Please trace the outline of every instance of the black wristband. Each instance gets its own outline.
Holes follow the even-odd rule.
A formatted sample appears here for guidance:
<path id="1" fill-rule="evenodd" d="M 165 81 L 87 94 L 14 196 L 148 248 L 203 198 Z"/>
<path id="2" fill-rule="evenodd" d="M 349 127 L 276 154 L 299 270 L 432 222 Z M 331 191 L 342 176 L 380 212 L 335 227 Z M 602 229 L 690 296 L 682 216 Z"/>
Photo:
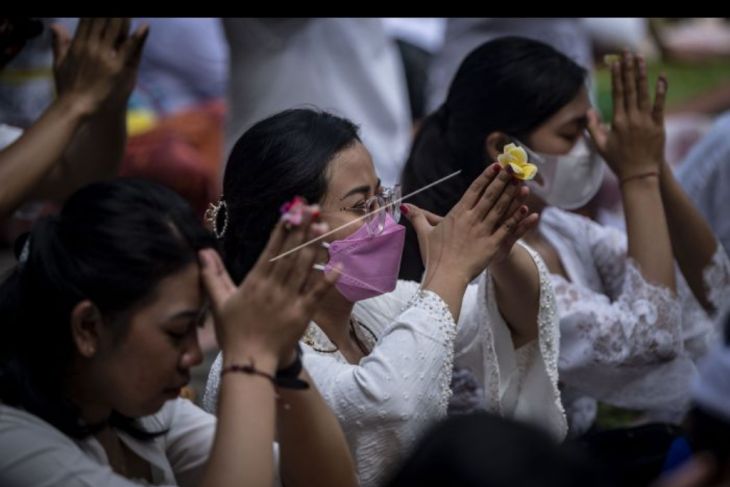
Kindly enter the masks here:
<path id="1" fill-rule="evenodd" d="M 279 387 L 295 389 L 307 389 L 309 386 L 307 382 L 298 378 L 303 368 L 301 357 L 302 357 L 302 350 L 300 345 L 298 342 L 295 349 L 296 351 L 296 357 L 293 363 L 284 368 L 276 370 L 275 381 Z"/>

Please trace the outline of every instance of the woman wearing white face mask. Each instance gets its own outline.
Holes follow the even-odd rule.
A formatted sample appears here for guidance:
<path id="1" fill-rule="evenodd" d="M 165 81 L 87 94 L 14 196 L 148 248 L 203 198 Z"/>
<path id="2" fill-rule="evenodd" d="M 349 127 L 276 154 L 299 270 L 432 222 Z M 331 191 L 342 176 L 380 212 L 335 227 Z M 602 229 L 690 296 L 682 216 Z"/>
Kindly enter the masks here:
<path id="1" fill-rule="evenodd" d="M 452 211 L 441 220 L 405 203 L 401 211 L 418 228 L 421 244 L 427 253 L 426 274 L 421 283 L 397 280 L 406 229 L 398 223 L 398 198 L 394 192 L 382 188 L 369 153 L 358 137 L 357 128 L 349 121 L 327 113 L 296 108 L 262 120 L 241 136 L 229 157 L 224 180 L 224 196 L 216 220 L 217 234 L 222 237 L 226 265 L 235 280 L 245 277 L 260 254 L 269 228 L 281 217 L 280 209 L 294 222 L 303 203 L 299 198 L 281 206 L 297 195 L 319 204 L 322 221 L 333 229 L 322 238 L 320 262 L 326 268 L 340 266 L 341 276 L 332 291 L 323 296 L 302 341 L 304 365 L 340 421 L 355 458 L 362 486 L 378 486 L 429 425 L 447 414 L 453 364 L 469 365 L 475 371 L 476 386 L 482 390 L 480 406 L 494 412 L 533 421 L 562 439 L 567 429 L 557 387 L 557 327 L 548 271 L 538 256 L 522 248 L 510 252 L 515 241 L 537 222 L 537 215 L 529 213 L 523 203 L 529 191 L 496 163 L 482 169 Z M 215 402 L 224 355 L 212 367 L 203 404 L 211 409 Z M 299 253 L 293 249 L 281 259 L 299 259 Z M 504 295 L 519 296 L 519 300 L 504 299 Z"/>
<path id="2" fill-rule="evenodd" d="M 532 190 L 529 206 L 542 214 L 538 227 L 523 239 L 541 255 L 551 271 L 561 324 L 560 376 L 564 401 L 574 435 L 590 427 L 597 411 L 594 398 L 622 407 L 652 411 L 657 419 L 679 420 L 687 403 L 689 382 L 696 371 L 694 361 L 705 352 L 714 331 L 710 317 L 730 287 L 730 263 L 706 223 L 681 191 L 664 161 L 663 105 L 667 87 L 665 79 L 658 80 L 654 102 L 649 98 L 644 61 L 630 56 L 612 66 L 614 111 L 612 131 L 606 131 L 593 114 L 584 83 L 585 71 L 565 56 L 539 42 L 514 37 L 495 40 L 476 48 L 463 62 L 443 106 L 424 123 L 403 173 L 404 192 L 460 168 L 465 179 L 453 180 L 429 194 L 417 195 L 413 203 L 438 214 L 448 211 L 471 174 L 494 159 L 510 142 L 522 147 L 540 171 L 528 185 Z M 627 227 L 626 235 L 566 211 L 586 204 L 599 190 L 602 173 L 601 156 L 620 180 Z M 401 277 L 413 277 L 423 271 L 414 237 L 408 234 Z"/>

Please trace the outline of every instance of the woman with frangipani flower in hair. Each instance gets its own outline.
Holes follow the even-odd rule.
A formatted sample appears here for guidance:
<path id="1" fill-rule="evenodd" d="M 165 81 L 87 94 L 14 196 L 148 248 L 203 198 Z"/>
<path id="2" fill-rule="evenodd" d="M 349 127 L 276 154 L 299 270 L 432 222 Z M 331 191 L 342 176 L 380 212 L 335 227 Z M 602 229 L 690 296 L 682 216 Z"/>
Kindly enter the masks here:
<path id="1" fill-rule="evenodd" d="M 654 98 L 650 97 L 645 60 L 629 54 L 611 59 L 613 114 L 610 130 L 599 121 L 589 99 L 584 70 L 570 59 L 544 43 L 518 37 L 505 37 L 478 46 L 462 63 L 442 107 L 424 122 L 403 173 L 404 191 L 409 191 L 427 181 L 461 169 L 461 179 L 454 178 L 433 192 L 416 195 L 413 202 L 440 215 L 451 208 L 470 177 L 508 148 L 502 163 L 534 163 L 538 172 L 527 184 L 531 191 L 528 204 L 540 214 L 540 223 L 522 239 L 541 255 L 550 271 L 556 297 L 561 331 L 559 370 L 563 397 L 573 435 L 587 431 L 596 417 L 596 399 L 620 407 L 649 411 L 653 419 L 680 421 L 688 401 L 688 385 L 696 372 L 695 359 L 704 354 L 715 333 L 711 317 L 730 294 L 730 262 L 705 221 L 683 193 L 664 159 L 664 107 L 668 81 L 662 76 L 656 82 Z M 602 186 L 604 160 L 619 179 L 627 228 L 625 234 L 570 212 L 587 204 Z M 423 271 L 415 232 L 408 233 L 401 277 L 417 276 Z"/>

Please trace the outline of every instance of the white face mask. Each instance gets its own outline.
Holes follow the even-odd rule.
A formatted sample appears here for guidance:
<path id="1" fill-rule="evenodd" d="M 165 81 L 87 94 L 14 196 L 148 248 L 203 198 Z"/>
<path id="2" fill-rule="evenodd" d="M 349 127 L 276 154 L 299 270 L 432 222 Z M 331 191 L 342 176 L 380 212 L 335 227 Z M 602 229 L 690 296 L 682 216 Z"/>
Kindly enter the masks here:
<path id="1" fill-rule="evenodd" d="M 527 152 L 529 162 L 538 165 L 538 172 L 536 178 L 527 182 L 528 186 L 533 193 L 544 200 L 547 204 L 568 210 L 579 208 L 588 203 L 599 190 L 603 180 L 604 168 L 603 159 L 599 156 L 591 142 L 583 135 L 567 154 L 559 155 L 539 153 L 531 150 L 524 144 L 514 139 Z"/>

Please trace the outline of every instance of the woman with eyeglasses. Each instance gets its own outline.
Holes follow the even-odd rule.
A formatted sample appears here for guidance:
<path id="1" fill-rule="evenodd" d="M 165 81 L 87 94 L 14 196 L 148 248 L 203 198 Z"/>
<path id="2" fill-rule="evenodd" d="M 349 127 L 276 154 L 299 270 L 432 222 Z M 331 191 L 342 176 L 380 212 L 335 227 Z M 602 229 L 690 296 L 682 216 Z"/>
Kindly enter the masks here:
<path id="1" fill-rule="evenodd" d="M 529 191 L 498 163 L 488 166 L 474 181 L 453 210 L 442 218 L 398 201 L 397 190 L 381 188 L 371 157 L 351 122 L 328 113 L 299 109 L 285 111 L 259 122 L 241 136 L 230 155 L 224 178 L 224 193 L 215 216 L 215 229 L 223 244 L 224 262 L 235 281 L 244 278 L 260 255 L 267 235 L 285 210 L 285 218 L 296 221 L 296 210 L 303 200 L 318 204 L 321 218 L 332 230 L 308 244 L 319 248 L 321 270 L 339 269 L 341 278 L 324 297 L 303 338 L 304 364 L 343 427 L 357 464 L 361 485 L 377 485 L 430 423 L 446 415 L 452 393 L 452 370 L 467 367 L 473 372 L 469 378 L 460 373 L 455 398 L 464 405 L 534 421 L 562 438 L 566 427 L 556 384 L 557 325 L 553 313 L 554 301 L 546 268 L 537 256 L 514 242 L 537 222 L 523 203 Z M 402 212 L 419 232 L 426 270 L 420 283 L 397 280 L 406 229 L 397 223 Z M 210 411 L 215 407 L 221 360 L 225 363 L 225 352 L 212 367 L 204 404 Z M 300 249 L 292 247 L 282 253 L 280 259 L 296 259 Z"/>

